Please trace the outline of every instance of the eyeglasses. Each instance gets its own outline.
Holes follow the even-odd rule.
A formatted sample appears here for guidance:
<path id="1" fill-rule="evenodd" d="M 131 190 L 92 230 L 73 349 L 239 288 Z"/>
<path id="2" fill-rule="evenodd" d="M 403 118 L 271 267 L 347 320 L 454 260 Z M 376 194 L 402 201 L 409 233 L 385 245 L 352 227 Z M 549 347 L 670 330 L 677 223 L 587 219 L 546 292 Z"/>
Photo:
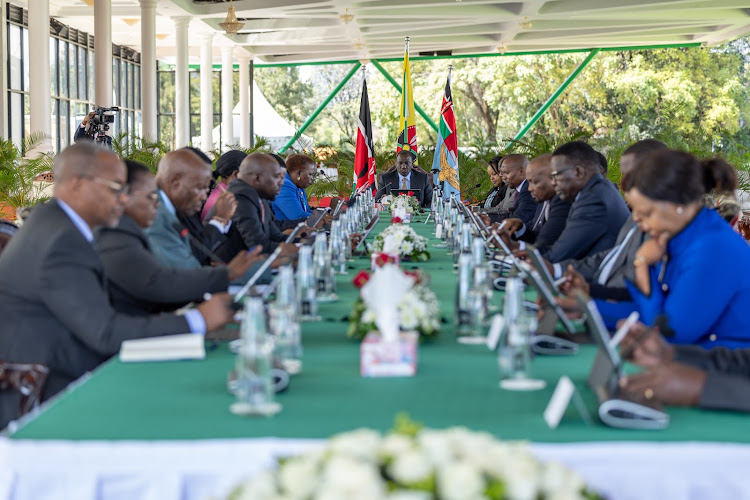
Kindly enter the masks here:
<path id="1" fill-rule="evenodd" d="M 108 188 L 113 194 L 118 195 L 125 194 L 128 190 L 129 186 L 118 182 L 106 179 L 99 177 L 91 176 L 83 177 L 89 179 L 96 183 L 104 186 Z"/>
<path id="2" fill-rule="evenodd" d="M 577 167 L 569 167 L 564 169 L 552 171 L 551 173 L 551 177 L 554 179 L 555 179 L 562 173 L 566 171 L 575 169 Z"/>

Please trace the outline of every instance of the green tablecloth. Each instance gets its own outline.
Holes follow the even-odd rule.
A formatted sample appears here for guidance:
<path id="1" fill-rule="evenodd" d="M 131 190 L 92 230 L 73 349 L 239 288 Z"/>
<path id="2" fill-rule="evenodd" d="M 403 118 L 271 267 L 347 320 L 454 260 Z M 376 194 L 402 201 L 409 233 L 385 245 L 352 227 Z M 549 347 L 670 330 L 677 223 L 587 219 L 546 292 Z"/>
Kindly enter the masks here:
<path id="1" fill-rule="evenodd" d="M 430 239 L 431 261 L 417 265 L 432 276 L 432 287 L 441 302 L 445 322 L 440 338 L 420 345 L 418 374 L 414 377 L 370 379 L 359 376 L 358 343 L 346 338 L 346 317 L 357 292 L 350 282 L 357 270 L 369 267 L 369 259 L 362 258 L 355 262 L 349 275 L 338 277 L 339 302 L 320 305 L 321 322 L 303 324 L 304 364 L 302 373 L 292 378 L 290 389 L 278 397 L 284 411 L 272 418 L 244 418 L 231 414 L 228 409 L 233 399 L 226 389 L 226 377 L 234 362 L 226 344 L 221 344 L 202 361 L 160 363 L 124 364 L 115 359 L 98 369 L 91 378 L 65 395 L 11 436 L 17 439 L 130 440 L 168 440 L 259 437 L 263 436 L 323 438 L 340 431 L 363 427 L 387 430 L 399 412 L 407 412 L 412 418 L 433 427 L 463 425 L 478 430 L 487 430 L 501 438 L 553 442 L 634 440 L 750 442 L 746 415 L 688 409 L 668 409 L 672 420 L 669 429 L 662 431 L 634 431 L 611 429 L 598 424 L 588 426 L 570 411 L 557 430 L 549 430 L 541 416 L 558 378 L 565 373 L 573 379 L 593 414 L 595 407 L 594 395 L 584 385 L 594 352 L 592 347 L 583 347 L 578 357 L 537 357 L 533 363 L 533 374 L 548 381 L 546 390 L 515 394 L 499 389 L 496 358 L 485 347 L 456 344 L 452 321 L 455 280 L 451 259 L 444 250 L 433 247 L 432 224 L 415 223 L 411 226 Z M 388 225 L 386 216 L 372 234 L 377 234 Z"/>

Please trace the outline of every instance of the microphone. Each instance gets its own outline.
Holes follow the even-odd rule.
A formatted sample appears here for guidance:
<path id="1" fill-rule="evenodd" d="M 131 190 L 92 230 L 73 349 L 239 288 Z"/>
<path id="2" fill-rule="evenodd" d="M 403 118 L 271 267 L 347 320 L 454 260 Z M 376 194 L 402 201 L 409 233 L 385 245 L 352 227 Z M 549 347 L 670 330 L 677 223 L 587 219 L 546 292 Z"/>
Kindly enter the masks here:
<path id="1" fill-rule="evenodd" d="M 338 190 L 335 184 L 332 180 L 325 172 L 323 169 L 319 169 L 319 173 L 323 175 L 334 190 L 338 195 Z"/>
<path id="2" fill-rule="evenodd" d="M 206 254 L 210 259 L 218 263 L 222 264 L 226 264 L 226 262 L 218 256 L 199 240 L 192 235 L 187 228 L 175 220 L 171 226 L 179 233 L 182 238 L 187 238 L 190 243 L 196 247 L 202 252 Z"/>

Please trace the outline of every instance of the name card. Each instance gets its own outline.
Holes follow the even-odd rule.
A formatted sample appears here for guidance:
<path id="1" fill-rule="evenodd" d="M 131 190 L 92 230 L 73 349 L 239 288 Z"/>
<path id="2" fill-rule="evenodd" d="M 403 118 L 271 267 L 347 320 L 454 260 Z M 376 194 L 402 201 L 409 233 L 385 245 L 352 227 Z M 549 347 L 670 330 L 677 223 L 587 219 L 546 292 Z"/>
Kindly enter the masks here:
<path id="1" fill-rule="evenodd" d="M 500 339 L 500 337 L 504 327 L 504 317 L 500 314 L 495 314 L 493 317 L 488 334 L 487 339 L 487 345 L 489 349 L 493 351 L 496 349 Z"/>
<path id="2" fill-rule="evenodd" d="M 572 399 L 581 417 L 587 424 L 591 425 L 591 419 L 585 406 L 571 379 L 565 375 L 560 377 L 557 385 L 543 415 L 548 426 L 552 429 L 556 429 L 570 404 Z"/>

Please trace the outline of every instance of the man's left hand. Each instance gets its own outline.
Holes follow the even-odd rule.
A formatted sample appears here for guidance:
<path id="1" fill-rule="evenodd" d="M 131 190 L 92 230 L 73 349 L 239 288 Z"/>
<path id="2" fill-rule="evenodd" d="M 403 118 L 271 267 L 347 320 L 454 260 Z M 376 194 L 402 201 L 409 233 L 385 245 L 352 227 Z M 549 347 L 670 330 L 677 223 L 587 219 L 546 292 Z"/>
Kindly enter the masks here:
<path id="1" fill-rule="evenodd" d="M 697 406 L 707 378 L 706 372 L 690 366 L 674 362 L 659 365 L 648 371 L 622 378 L 620 382 L 621 388 L 632 395 L 658 401 L 668 405 L 683 406 Z"/>

